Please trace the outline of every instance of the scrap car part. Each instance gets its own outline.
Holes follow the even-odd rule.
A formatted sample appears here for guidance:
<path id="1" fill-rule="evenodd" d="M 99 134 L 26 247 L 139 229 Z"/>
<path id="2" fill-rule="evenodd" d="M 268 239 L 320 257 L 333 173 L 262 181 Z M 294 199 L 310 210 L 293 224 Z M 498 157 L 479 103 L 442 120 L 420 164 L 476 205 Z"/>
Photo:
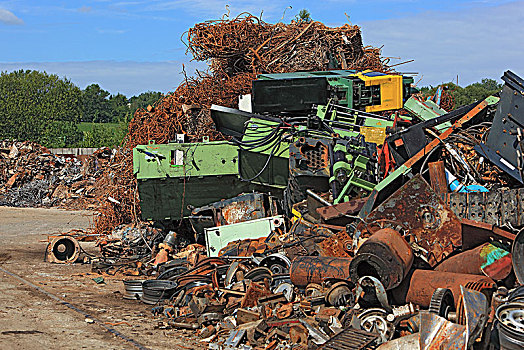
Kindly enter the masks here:
<path id="1" fill-rule="evenodd" d="M 271 270 L 265 267 L 259 267 L 250 270 L 244 275 L 244 279 L 246 279 L 250 280 L 254 282 L 264 281 L 266 279 L 270 280 L 272 279 L 272 275 Z"/>
<path id="2" fill-rule="evenodd" d="M 433 294 L 428 309 L 429 311 L 447 319 L 449 312 L 455 311 L 455 303 L 452 291 L 446 288 L 437 288 Z"/>
<path id="3" fill-rule="evenodd" d="M 162 280 L 147 280 L 142 283 L 143 293 L 141 301 L 147 304 L 156 304 L 164 300 L 170 299 L 174 293 L 178 284 L 172 281 Z"/>
<path id="4" fill-rule="evenodd" d="M 460 247 L 462 242 L 460 221 L 457 217 L 445 204 L 421 175 L 416 175 L 368 215 L 365 219 L 365 223 L 360 223 L 358 227 L 363 232 L 372 222 L 383 220 L 401 225 L 407 233 L 404 237 L 409 243 L 415 243 L 426 251 L 420 254 L 432 267 Z"/>
<path id="5" fill-rule="evenodd" d="M 142 285 L 144 281 L 145 280 L 124 280 L 123 282 L 125 291 L 123 297 L 124 299 L 135 300 L 140 300 L 143 294 L 143 289 Z"/>
<path id="6" fill-rule="evenodd" d="M 261 260 L 259 266 L 266 267 L 270 270 L 273 275 L 284 274 L 288 273 L 291 265 L 291 261 L 284 255 L 279 253 L 275 253 L 267 256 Z"/>
<path id="7" fill-rule="evenodd" d="M 383 309 L 377 308 L 372 308 L 364 311 L 359 314 L 357 318 L 360 322 L 360 327 L 364 330 L 368 332 L 378 333 L 380 337 L 380 343 L 386 342 L 392 339 L 394 335 L 395 331 L 395 325 L 391 322 L 387 320 L 387 311 Z"/>
<path id="8" fill-rule="evenodd" d="M 46 250 L 45 261 L 53 263 L 72 263 L 78 260 L 80 253 L 81 249 L 79 244 L 77 240 L 70 236 L 59 236 L 53 238 L 51 242 L 48 243 Z"/>
<path id="9" fill-rule="evenodd" d="M 350 285 L 346 282 L 337 282 L 332 285 L 328 290 L 325 295 L 325 299 L 327 303 L 335 307 L 344 306 L 353 301 L 354 297 Z"/>
<path id="10" fill-rule="evenodd" d="M 375 348 L 376 342 L 379 336 L 378 334 L 369 332 L 354 328 L 350 327 L 345 329 L 331 338 L 321 347 L 318 349 L 329 350 L 366 350 Z"/>
<path id="11" fill-rule="evenodd" d="M 466 346 L 466 327 L 463 325 L 456 324 L 446 320 L 446 319 L 428 311 L 420 311 L 420 328 L 419 333 L 414 333 L 419 335 L 420 350 L 441 349 L 459 349 L 464 350 L 468 349 Z"/>
<path id="12" fill-rule="evenodd" d="M 512 247 L 512 258 L 513 270 L 520 284 L 524 284 L 524 229 L 516 237 Z"/>
<path id="13" fill-rule="evenodd" d="M 311 283 L 322 284 L 327 279 L 335 279 L 348 280 L 350 277 L 349 265 L 352 259 L 350 258 L 323 257 L 317 256 L 297 256 L 292 262 L 290 270 L 290 277 L 293 284 L 300 288 L 304 288 Z"/>
<path id="14" fill-rule="evenodd" d="M 350 264 L 350 271 L 352 280 L 355 281 L 365 276 L 373 276 L 379 279 L 387 290 L 397 287 L 406 276 L 413 262 L 414 256 L 411 247 L 400 234 L 400 233 L 390 228 L 385 228 L 377 231 L 362 243 Z"/>
<path id="15" fill-rule="evenodd" d="M 468 289 L 460 286 L 460 293 L 463 300 L 466 318 L 465 325 L 458 324 L 450 322 L 434 313 L 426 311 L 420 311 L 420 341 L 421 349 L 469 349 L 484 330 L 484 327 L 487 320 L 488 304 L 486 296 L 480 292 Z"/>
<path id="16" fill-rule="evenodd" d="M 371 287 L 373 287 L 372 292 L 374 294 L 373 296 L 380 304 L 385 310 L 391 311 L 392 309 L 389 303 L 387 294 L 385 289 L 382 283 L 376 278 L 372 276 L 363 276 L 358 280 L 356 292 L 355 291 L 356 298 L 355 303 L 361 303 L 360 300 L 366 298 L 366 292 L 370 290 Z"/>
<path id="17" fill-rule="evenodd" d="M 291 302 L 294 300 L 295 296 L 294 287 L 291 283 L 287 282 L 283 282 L 278 285 L 273 291 L 274 294 L 283 293 L 287 301 Z"/>
<path id="18" fill-rule="evenodd" d="M 501 305 L 497 309 L 495 315 L 498 322 L 497 327 L 501 349 L 508 350 L 515 350 L 524 348 L 524 303 L 512 302 Z"/>
<path id="19" fill-rule="evenodd" d="M 274 231 L 279 229 L 285 232 L 285 225 L 283 216 L 273 216 L 275 217 L 270 217 L 223 226 L 214 227 L 205 229 L 204 230 L 206 241 L 207 254 L 211 257 L 215 257 L 219 256 L 219 252 L 230 243 L 238 240 L 247 239 L 253 239 L 267 237 Z"/>

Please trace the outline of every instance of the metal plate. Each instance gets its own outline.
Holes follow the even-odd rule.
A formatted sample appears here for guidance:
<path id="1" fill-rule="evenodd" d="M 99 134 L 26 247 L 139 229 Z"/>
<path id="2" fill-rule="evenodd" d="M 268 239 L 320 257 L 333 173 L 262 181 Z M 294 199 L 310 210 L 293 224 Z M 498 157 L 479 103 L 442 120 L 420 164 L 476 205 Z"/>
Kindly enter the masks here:
<path id="1" fill-rule="evenodd" d="M 365 221 L 368 223 L 383 220 L 400 225 L 409 233 L 406 239 L 415 241 L 429 253 L 424 254 L 430 266 L 434 266 L 462 244 L 460 220 L 454 213 L 439 197 L 421 176 L 417 175 L 399 189 L 385 201 L 369 214 Z"/>

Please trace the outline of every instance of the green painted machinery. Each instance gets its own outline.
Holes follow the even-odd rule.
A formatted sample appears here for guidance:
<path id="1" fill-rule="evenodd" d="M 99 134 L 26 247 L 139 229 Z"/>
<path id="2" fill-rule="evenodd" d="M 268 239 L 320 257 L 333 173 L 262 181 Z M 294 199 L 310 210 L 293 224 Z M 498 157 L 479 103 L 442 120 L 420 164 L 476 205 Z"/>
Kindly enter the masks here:
<path id="1" fill-rule="evenodd" d="M 400 75 L 386 74 L 380 72 L 348 70 L 335 70 L 331 71 L 301 72 L 270 74 L 260 74 L 257 80 L 253 81 L 252 98 L 253 112 L 258 113 L 269 113 L 296 112 L 308 110 L 314 105 L 325 105 L 331 100 L 340 105 L 368 112 L 375 112 L 402 108 L 404 101 L 408 99 L 412 92 L 411 84 L 413 83 L 413 77 L 404 77 Z"/>
<path id="2" fill-rule="evenodd" d="M 200 207 L 219 200 L 232 197 L 244 192 L 258 191 L 263 192 L 271 192 L 278 196 L 281 192 L 280 188 L 261 185 L 247 181 L 242 181 L 239 175 L 238 164 L 239 159 L 238 148 L 225 141 L 216 142 L 155 144 L 139 145 L 133 151 L 133 170 L 138 182 L 138 188 L 143 220 L 175 220 L 190 216 L 192 207 Z"/>

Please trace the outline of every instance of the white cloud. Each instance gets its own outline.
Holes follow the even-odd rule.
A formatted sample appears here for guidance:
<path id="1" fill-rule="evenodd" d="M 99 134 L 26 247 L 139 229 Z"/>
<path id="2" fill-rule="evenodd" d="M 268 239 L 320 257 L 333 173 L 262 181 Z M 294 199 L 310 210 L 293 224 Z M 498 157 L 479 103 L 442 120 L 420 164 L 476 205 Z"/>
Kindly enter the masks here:
<path id="1" fill-rule="evenodd" d="M 20 25 L 24 24 L 24 21 L 16 16 L 12 12 L 5 9 L 0 8 L 0 22 L 5 24 L 12 25 Z"/>
<path id="2" fill-rule="evenodd" d="M 114 61 L 83 61 L 81 62 L 44 62 L 34 63 L 30 62 L 10 63 L 0 63 L 0 71 L 12 71 L 22 69 L 27 69 L 45 71 L 50 74 L 56 74 L 62 77 L 66 77 L 82 89 L 93 83 L 97 83 L 103 88 L 114 94 L 120 92 L 129 97 L 145 91 L 160 91 L 164 93 L 175 90 L 183 79 L 182 70 L 183 63 L 189 77 L 196 69 L 204 70 L 208 67 L 204 63 L 175 61 L 154 62 Z"/>
<path id="3" fill-rule="evenodd" d="M 442 12 L 430 11 L 411 17 L 359 23 L 362 28 L 364 43 L 379 46 L 384 45 L 383 56 L 400 56 L 404 60 L 415 59 L 415 62 L 399 66 L 398 71 L 417 72 L 423 77 L 421 85 L 433 85 L 454 80 L 459 74 L 459 84 L 463 86 L 487 77 L 499 80 L 505 70 L 509 69 L 524 77 L 524 45 L 524 32 L 522 28 L 524 21 L 524 0 L 491 7 L 470 8 L 454 12 Z"/>

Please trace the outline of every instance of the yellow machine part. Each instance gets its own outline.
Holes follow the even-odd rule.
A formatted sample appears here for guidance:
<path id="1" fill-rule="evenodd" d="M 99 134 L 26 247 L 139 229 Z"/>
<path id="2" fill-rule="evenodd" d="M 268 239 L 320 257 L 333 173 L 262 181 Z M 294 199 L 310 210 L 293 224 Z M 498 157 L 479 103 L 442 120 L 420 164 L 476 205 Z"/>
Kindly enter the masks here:
<path id="1" fill-rule="evenodd" d="M 355 75 L 364 82 L 366 86 L 373 86 L 380 85 L 381 104 L 379 105 L 366 106 L 366 112 L 372 112 L 401 109 L 403 106 L 403 79 L 401 75 L 394 75 L 368 76 L 364 75 L 369 71 L 364 71 Z"/>

